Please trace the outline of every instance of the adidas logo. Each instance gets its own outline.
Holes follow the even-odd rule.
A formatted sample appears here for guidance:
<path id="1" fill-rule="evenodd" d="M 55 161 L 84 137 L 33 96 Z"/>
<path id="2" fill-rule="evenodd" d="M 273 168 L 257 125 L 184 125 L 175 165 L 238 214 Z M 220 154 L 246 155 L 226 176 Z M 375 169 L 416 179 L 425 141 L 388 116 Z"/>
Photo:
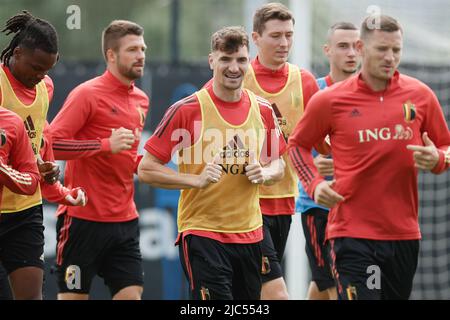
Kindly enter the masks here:
<path id="1" fill-rule="evenodd" d="M 30 139 L 34 139 L 36 137 L 37 133 L 32 119 L 31 116 L 28 116 L 24 122 L 25 127 L 27 131 L 28 135 Z"/>
<path id="2" fill-rule="evenodd" d="M 223 150 L 220 154 L 221 158 L 231 158 L 233 157 L 238 158 L 249 157 L 249 150 L 246 150 L 244 145 L 242 141 L 237 134 L 228 143 L 223 149 Z"/>
<path id="3" fill-rule="evenodd" d="M 358 117 L 362 116 L 362 115 L 359 111 L 358 109 L 354 108 L 350 113 L 350 117 Z"/>

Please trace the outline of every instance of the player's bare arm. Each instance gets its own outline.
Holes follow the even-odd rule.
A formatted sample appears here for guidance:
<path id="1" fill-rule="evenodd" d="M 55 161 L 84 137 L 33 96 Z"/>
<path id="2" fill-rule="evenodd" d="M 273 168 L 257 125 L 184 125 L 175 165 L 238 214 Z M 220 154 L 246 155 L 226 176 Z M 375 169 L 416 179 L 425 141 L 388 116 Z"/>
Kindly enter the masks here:
<path id="1" fill-rule="evenodd" d="M 207 164 L 200 175 L 186 174 L 181 174 L 165 166 L 163 162 L 151 154 L 147 152 L 144 156 L 138 168 L 138 173 L 139 181 L 149 184 L 155 187 L 167 189 L 180 189 L 203 188 L 207 187 L 211 183 L 215 183 L 219 181 L 222 175 L 222 167 L 215 161 Z"/>

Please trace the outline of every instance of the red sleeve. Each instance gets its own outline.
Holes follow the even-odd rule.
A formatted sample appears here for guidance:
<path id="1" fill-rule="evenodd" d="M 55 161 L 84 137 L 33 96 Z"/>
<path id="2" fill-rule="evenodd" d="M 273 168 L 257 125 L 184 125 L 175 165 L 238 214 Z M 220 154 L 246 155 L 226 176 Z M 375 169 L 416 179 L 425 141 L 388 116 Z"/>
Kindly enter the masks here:
<path id="1" fill-rule="evenodd" d="M 287 145 L 283 135 L 280 127 L 279 127 L 277 118 L 274 111 L 270 105 L 268 101 L 258 97 L 259 106 L 262 120 L 264 124 L 266 131 L 266 135 L 261 154 L 261 163 L 266 164 L 281 157 L 284 153 L 286 151 Z"/>
<path id="2" fill-rule="evenodd" d="M 41 179 L 40 184 L 42 194 L 43 198 L 50 202 L 61 203 L 70 192 L 70 190 L 64 187 L 59 181 L 52 185 L 47 183 Z M 40 151 L 41 158 L 45 161 L 55 161 L 52 146 L 51 148 L 52 142 L 51 135 L 50 135 L 48 122 L 46 122 L 44 129 L 43 139 L 43 143 L 42 147 Z"/>
<path id="3" fill-rule="evenodd" d="M 4 148 L 0 148 L 0 184 L 5 186 L 12 191 L 19 194 L 31 195 L 35 192 L 40 179 L 40 175 L 36 163 L 36 159 L 31 147 L 29 139 L 22 122 L 18 117 L 17 122 L 15 126 L 16 132 L 8 132 L 4 139 L 10 139 L 11 146 L 9 154 L 5 154 Z"/>
<path id="4" fill-rule="evenodd" d="M 331 117 L 330 98 L 328 92 L 320 92 L 313 97 L 310 101 L 307 109 L 289 139 L 289 153 L 291 161 L 299 178 L 308 194 L 313 198 L 314 191 L 316 187 L 323 179 L 319 174 L 314 164 L 311 151 L 313 147 L 324 140 L 326 136 L 330 131 L 331 127 Z M 321 118 L 321 122 L 316 120 Z"/>
<path id="5" fill-rule="evenodd" d="M 43 198 L 50 202 L 62 204 L 66 204 L 65 202 L 65 198 L 70 192 L 71 194 L 71 190 L 62 185 L 59 181 L 52 185 L 47 183 L 43 180 L 41 180 L 40 185 Z"/>
<path id="6" fill-rule="evenodd" d="M 442 173 L 448 169 L 450 164 L 450 134 L 440 103 L 432 90 L 427 87 L 426 88 L 429 99 L 426 115 L 420 132 L 427 132 L 429 137 L 434 143 L 439 150 L 439 159 L 438 163 L 432 172 L 436 174 Z"/>
<path id="7" fill-rule="evenodd" d="M 50 132 L 50 127 L 48 122 L 46 120 L 44 127 L 43 138 L 42 136 L 43 142 L 40 151 L 41 158 L 45 161 L 50 161 L 54 163 L 55 159 L 52 146 L 52 136 Z"/>
<path id="8" fill-rule="evenodd" d="M 199 135 L 201 130 L 195 130 L 195 126 L 196 122 L 200 127 L 201 121 L 201 113 L 199 104 L 197 98 L 193 95 L 192 95 L 172 105 L 167 111 L 153 134 L 145 144 L 145 150 L 160 160 L 164 163 L 168 163 L 171 159 L 172 154 L 173 154 L 180 149 L 190 147 L 197 137 L 194 136 L 197 131 Z M 198 119 L 200 121 L 194 121 Z"/>
<path id="9" fill-rule="evenodd" d="M 313 74 L 306 70 L 302 69 L 301 72 L 302 85 L 303 95 L 303 101 L 304 107 L 305 109 L 307 105 L 311 98 L 315 93 L 319 91 L 319 86 L 318 88 L 317 82 Z"/>
<path id="10" fill-rule="evenodd" d="M 75 140 L 74 138 L 93 114 L 95 109 L 95 101 L 92 99 L 92 95 L 86 86 L 79 86 L 72 91 L 67 98 L 62 108 L 50 125 L 50 130 L 53 140 L 52 145 L 55 158 L 59 160 L 68 160 L 95 156 L 103 153 L 110 152 L 110 147 L 109 138 L 90 140 Z"/>

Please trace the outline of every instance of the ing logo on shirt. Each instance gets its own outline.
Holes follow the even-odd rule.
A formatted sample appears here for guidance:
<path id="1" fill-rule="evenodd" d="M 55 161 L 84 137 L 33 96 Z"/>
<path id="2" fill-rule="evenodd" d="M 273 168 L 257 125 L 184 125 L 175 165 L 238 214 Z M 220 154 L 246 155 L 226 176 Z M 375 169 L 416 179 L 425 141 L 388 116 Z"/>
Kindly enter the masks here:
<path id="1" fill-rule="evenodd" d="M 405 127 L 401 124 L 396 124 L 393 128 L 389 127 L 368 129 L 362 130 L 358 130 L 358 139 L 360 143 L 364 143 L 372 141 L 377 141 L 400 140 L 409 140 L 413 139 L 414 135 L 413 129 L 407 126 Z"/>
<path id="2" fill-rule="evenodd" d="M 7 138 L 6 131 L 4 129 L 0 129 L 0 147 L 2 147 L 6 144 L 7 140 Z"/>
<path id="3" fill-rule="evenodd" d="M 409 100 L 403 104 L 403 108 L 404 118 L 407 123 L 411 123 L 415 120 L 416 116 L 416 108 L 414 104 Z"/>

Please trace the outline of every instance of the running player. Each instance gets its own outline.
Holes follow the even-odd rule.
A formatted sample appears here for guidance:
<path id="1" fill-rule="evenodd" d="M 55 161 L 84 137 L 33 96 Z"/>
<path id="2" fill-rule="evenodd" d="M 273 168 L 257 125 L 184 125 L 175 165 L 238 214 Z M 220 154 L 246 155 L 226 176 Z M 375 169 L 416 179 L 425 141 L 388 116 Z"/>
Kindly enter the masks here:
<path id="1" fill-rule="evenodd" d="M 41 174 L 48 183 L 55 183 L 59 173 L 58 166 L 51 162 L 43 162 L 39 157 L 43 131 L 49 103 L 53 95 L 53 84 L 51 80 L 46 74 L 54 66 L 58 59 L 58 44 L 57 33 L 51 24 L 24 11 L 10 18 L 7 22 L 3 32 L 15 34 L 8 46 L 1 52 L 0 83 L 0 96 L 1 106 L 14 112 L 22 118 L 29 137 L 31 141 L 32 148 L 39 162 L 39 167 Z M 3 244 L 2 253 L 0 259 L 8 274 L 15 299 L 42 299 L 44 233 L 41 191 L 38 185 L 37 191 L 31 196 L 18 195 L 4 187 L 2 196 L 1 219 L 0 225 L 12 224 L 16 227 L 8 233 L 8 241 Z"/>
<path id="2" fill-rule="evenodd" d="M 418 168 L 437 174 L 446 171 L 450 164 L 450 134 L 440 104 L 431 89 L 416 79 L 400 74 L 397 69 L 400 62 L 403 44 L 403 32 L 399 23 L 392 17 L 381 15 L 367 17 L 361 27 L 361 38 L 357 43 L 357 48 L 362 57 L 362 68 L 358 75 L 320 92 L 313 97 L 305 114 L 297 126 L 289 141 L 289 154 L 306 191 L 318 204 L 330 208 L 326 235 L 329 245 L 333 274 L 340 299 L 409 299 L 418 259 L 420 232 L 418 221 L 418 203 L 417 180 Z M 326 135 L 330 135 L 335 172 L 335 181 L 325 181 L 314 166 L 311 150 L 315 143 L 324 139 Z"/>
<path id="3" fill-rule="evenodd" d="M 147 142 L 145 147 L 147 151 L 139 168 L 139 180 L 157 187 L 172 189 L 182 189 L 178 212 L 179 248 L 181 262 L 190 284 L 191 297 L 198 300 L 219 299 L 260 299 L 262 258 L 260 243 L 263 237 L 262 220 L 257 191 L 262 184 L 271 184 L 283 177 L 284 161 L 279 158 L 286 146 L 269 103 L 247 90 L 242 90 L 242 82 L 249 65 L 248 36 L 241 27 L 225 27 L 212 35 L 212 51 L 209 56 L 209 63 L 213 73 L 212 84 L 175 104 L 169 108 L 154 134 Z M 178 153 L 180 161 L 178 173 L 164 166 L 174 153 Z"/>
<path id="4" fill-rule="evenodd" d="M 269 3 L 259 8 L 254 14 L 252 38 L 258 49 L 257 57 L 252 61 L 244 81 L 245 88 L 268 100 L 271 104 L 286 140 L 302 115 L 304 108 L 311 97 L 318 89 L 314 76 L 307 71 L 287 62 L 293 42 L 295 21 L 291 12 L 281 3 Z M 264 224 L 264 238 L 262 243 L 263 257 L 262 282 L 263 280 L 261 299 L 266 300 L 278 300 L 289 299 L 281 265 L 290 228 L 292 216 L 295 212 L 295 197 L 297 193 L 297 178 L 294 170 L 288 164 L 283 180 L 273 185 L 260 187 L 260 203 Z M 285 159 L 288 163 L 288 154 Z"/>
<path id="5" fill-rule="evenodd" d="M 53 148 L 56 159 L 67 160 L 65 172 L 65 184 L 70 188 L 74 186 L 82 186 L 89 196 L 89 201 L 85 207 L 70 207 L 63 205 L 58 206 L 57 239 L 57 278 L 59 290 L 58 299 L 88 299 L 92 280 L 95 275 L 102 276 L 114 299 L 141 299 L 143 282 L 142 256 L 140 252 L 138 215 L 134 201 L 134 187 L 133 176 L 139 160 L 137 149 L 149 105 L 148 95 L 134 85 L 134 81 L 142 77 L 144 70 L 146 45 L 143 37 L 144 29 L 133 21 L 115 20 L 103 32 L 103 51 L 107 69 L 104 74 L 78 86 L 70 93 L 61 110 L 50 125 L 50 131 L 53 137 Z"/>

